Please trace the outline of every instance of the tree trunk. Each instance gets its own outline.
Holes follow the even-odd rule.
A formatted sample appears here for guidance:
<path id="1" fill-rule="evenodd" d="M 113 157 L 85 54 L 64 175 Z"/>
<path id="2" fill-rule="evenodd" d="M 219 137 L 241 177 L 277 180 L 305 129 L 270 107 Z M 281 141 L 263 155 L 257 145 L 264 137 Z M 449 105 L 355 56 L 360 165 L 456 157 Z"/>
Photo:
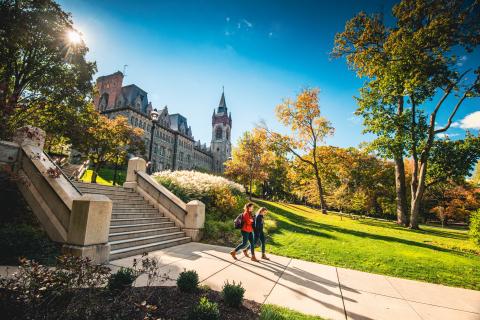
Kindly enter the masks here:
<path id="1" fill-rule="evenodd" d="M 316 181 L 317 183 L 317 187 L 319 195 L 320 203 L 320 207 L 323 214 L 327 214 L 327 206 L 325 201 L 324 196 L 323 188 L 320 176 L 318 170 L 318 168 L 314 167 Z"/>
<path id="2" fill-rule="evenodd" d="M 100 167 L 101 169 L 101 165 L 102 164 L 98 163 L 94 165 L 92 171 L 91 183 L 96 183 L 96 181 L 98 174 Z"/>
<path id="3" fill-rule="evenodd" d="M 252 186 L 253 180 L 254 179 L 250 178 L 249 185 L 249 199 L 251 202 L 252 198 Z"/>
<path id="4" fill-rule="evenodd" d="M 404 163 L 402 157 L 396 157 L 395 160 L 395 177 L 396 199 L 396 206 L 397 220 L 397 224 L 405 226 L 408 226 L 407 215 L 407 204 L 406 191 L 405 172 Z"/>
<path id="5" fill-rule="evenodd" d="M 410 225 L 409 225 L 411 229 L 419 229 L 419 221 L 418 221 L 420 209 L 421 201 L 422 201 L 425 189 L 425 184 L 427 168 L 426 156 L 424 156 L 421 163 L 419 172 L 418 185 L 416 192 L 412 194 L 411 204 L 410 211 Z"/>

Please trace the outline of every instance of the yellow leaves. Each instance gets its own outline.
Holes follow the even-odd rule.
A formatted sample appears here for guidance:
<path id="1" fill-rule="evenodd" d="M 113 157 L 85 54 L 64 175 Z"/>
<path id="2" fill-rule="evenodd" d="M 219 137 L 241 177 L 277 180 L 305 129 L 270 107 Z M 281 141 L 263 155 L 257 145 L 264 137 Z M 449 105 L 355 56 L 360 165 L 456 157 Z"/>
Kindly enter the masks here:
<path id="1" fill-rule="evenodd" d="M 321 115 L 318 96 L 320 91 L 318 88 L 305 88 L 297 96 L 296 100 L 285 99 L 284 102 L 276 107 L 276 113 L 278 120 L 292 131 L 292 136 L 289 141 L 292 145 L 292 149 L 300 148 L 302 149 L 309 145 L 312 147 L 323 141 L 326 136 L 333 134 L 334 130 L 329 121 Z"/>

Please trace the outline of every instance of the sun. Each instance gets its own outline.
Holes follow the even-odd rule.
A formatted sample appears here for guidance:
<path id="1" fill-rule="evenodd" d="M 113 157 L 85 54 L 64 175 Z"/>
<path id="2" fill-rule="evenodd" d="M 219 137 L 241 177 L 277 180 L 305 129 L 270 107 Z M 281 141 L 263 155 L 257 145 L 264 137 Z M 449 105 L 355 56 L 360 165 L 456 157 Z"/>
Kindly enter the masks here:
<path id="1" fill-rule="evenodd" d="M 75 45 L 81 43 L 82 39 L 81 35 L 77 32 L 73 30 L 69 30 L 71 31 L 68 31 L 67 36 L 68 40 L 70 43 Z"/>

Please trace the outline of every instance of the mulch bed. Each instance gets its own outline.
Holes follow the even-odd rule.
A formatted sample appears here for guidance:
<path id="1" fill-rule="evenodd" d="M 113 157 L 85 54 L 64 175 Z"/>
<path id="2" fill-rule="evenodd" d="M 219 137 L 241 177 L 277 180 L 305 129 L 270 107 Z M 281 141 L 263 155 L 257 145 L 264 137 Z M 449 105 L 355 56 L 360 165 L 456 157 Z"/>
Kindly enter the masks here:
<path id="1" fill-rule="evenodd" d="M 229 307 L 225 305 L 220 293 L 205 287 L 201 287 L 193 293 L 183 293 L 176 287 L 142 287 L 140 288 L 129 288 L 121 292 L 114 293 L 104 289 L 76 289 L 51 299 L 45 299 L 41 304 L 35 303 L 19 303 L 4 289 L 0 288 L 0 314 L 6 317 L 1 319 L 60 319 L 64 320 L 97 319 L 136 319 L 140 320 L 175 319 L 185 319 L 193 307 L 198 304 L 201 297 L 207 297 L 209 301 L 217 303 L 220 311 L 220 319 L 232 320 L 243 319 L 258 319 L 261 305 L 253 301 L 244 300 L 242 306 L 238 308 Z"/>
<path id="2" fill-rule="evenodd" d="M 244 319 L 258 319 L 261 305 L 259 303 L 249 300 L 244 300 L 242 306 L 238 308 L 232 308 L 225 305 L 221 296 L 220 292 L 209 289 L 208 290 L 200 289 L 194 293 L 183 293 L 179 291 L 177 287 L 157 287 L 152 302 L 155 302 L 158 307 L 158 312 L 154 314 L 160 318 L 173 319 L 184 319 L 187 315 L 192 306 L 197 304 L 201 297 L 206 296 L 210 301 L 218 303 L 221 319 L 231 320 Z"/>

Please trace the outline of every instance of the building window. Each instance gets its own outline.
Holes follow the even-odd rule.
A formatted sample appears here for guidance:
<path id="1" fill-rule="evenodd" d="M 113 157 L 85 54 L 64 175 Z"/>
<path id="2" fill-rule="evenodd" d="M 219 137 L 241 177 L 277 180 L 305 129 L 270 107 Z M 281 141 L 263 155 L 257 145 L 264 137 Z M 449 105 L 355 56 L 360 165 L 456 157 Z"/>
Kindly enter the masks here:
<path id="1" fill-rule="evenodd" d="M 156 143 L 154 143 L 154 153 L 157 154 L 158 152 L 158 144 Z"/>
<path id="2" fill-rule="evenodd" d="M 221 127 L 217 127 L 215 136 L 217 140 L 221 140 L 223 135 L 222 129 Z"/>

